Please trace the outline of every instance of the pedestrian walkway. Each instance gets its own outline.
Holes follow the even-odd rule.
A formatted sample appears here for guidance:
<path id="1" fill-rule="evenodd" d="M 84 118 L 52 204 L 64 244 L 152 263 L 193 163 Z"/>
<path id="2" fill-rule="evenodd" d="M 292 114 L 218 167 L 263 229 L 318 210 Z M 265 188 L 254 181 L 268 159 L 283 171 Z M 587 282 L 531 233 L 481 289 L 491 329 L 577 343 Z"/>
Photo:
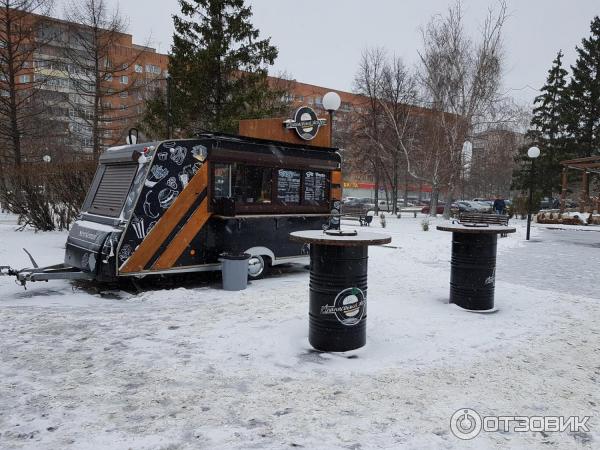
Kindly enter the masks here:
<path id="1" fill-rule="evenodd" d="M 498 260 L 501 267 L 497 274 L 498 281 L 504 281 L 536 288 L 580 295 L 593 298 L 600 298 L 600 286 L 598 282 L 598 269 L 600 265 L 600 233 L 584 231 L 557 230 L 538 228 L 535 238 L 518 248 L 513 249 Z"/>

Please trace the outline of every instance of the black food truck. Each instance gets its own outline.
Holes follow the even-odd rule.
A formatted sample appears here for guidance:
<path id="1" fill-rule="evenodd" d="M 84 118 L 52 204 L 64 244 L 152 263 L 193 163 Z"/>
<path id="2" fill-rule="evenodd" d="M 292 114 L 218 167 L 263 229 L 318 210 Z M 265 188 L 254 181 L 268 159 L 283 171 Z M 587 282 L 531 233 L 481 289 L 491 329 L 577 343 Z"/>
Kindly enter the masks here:
<path id="1" fill-rule="evenodd" d="M 216 270 L 220 269 L 219 255 L 225 252 L 251 254 L 249 273 L 250 278 L 261 278 L 272 265 L 294 262 L 308 262 L 308 247 L 288 239 L 289 232 L 335 226 L 341 198 L 341 157 L 335 148 L 316 147 L 222 134 L 203 134 L 194 139 L 177 140 L 113 147 L 104 152 L 78 219 L 70 231 L 66 245 L 64 264 L 39 269 L 33 260 L 34 268 L 17 271 L 4 267 L 21 282 L 55 279 L 91 279 L 103 282 L 112 282 L 120 278 Z"/>

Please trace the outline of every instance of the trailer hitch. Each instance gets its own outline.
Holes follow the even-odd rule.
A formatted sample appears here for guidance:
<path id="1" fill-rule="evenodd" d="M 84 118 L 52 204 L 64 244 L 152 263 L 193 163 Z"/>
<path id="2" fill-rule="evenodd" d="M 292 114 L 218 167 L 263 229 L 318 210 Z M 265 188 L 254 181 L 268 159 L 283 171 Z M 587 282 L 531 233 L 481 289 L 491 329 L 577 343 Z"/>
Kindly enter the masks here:
<path id="1" fill-rule="evenodd" d="M 19 275 L 20 274 L 22 270 L 16 270 L 12 268 L 9 266 L 0 266 L 0 276 L 15 276 L 17 279 L 14 281 L 18 284 L 22 285 L 26 291 L 26 280 L 20 278 Z"/>
<path id="2" fill-rule="evenodd" d="M 18 272 L 18 271 L 13 269 L 9 266 L 0 266 L 0 276 L 16 276 Z"/>
<path id="3" fill-rule="evenodd" d="M 40 267 L 30 253 L 25 249 L 23 249 L 30 259 L 34 268 L 24 268 L 20 270 L 16 270 L 8 266 L 0 266 L 0 275 L 16 276 L 16 283 L 21 285 L 26 289 L 26 282 L 57 280 L 57 279 L 74 280 L 90 280 L 94 278 L 91 273 L 85 272 L 73 267 L 67 266 L 63 264 L 58 264 L 44 267 Z"/>

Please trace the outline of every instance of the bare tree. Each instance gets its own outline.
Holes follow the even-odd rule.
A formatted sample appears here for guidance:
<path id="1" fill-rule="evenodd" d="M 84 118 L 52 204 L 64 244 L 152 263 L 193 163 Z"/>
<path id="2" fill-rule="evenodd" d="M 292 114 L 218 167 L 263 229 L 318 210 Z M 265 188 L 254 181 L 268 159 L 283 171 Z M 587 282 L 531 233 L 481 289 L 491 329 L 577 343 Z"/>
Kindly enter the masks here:
<path id="1" fill-rule="evenodd" d="M 422 31 L 423 49 L 420 53 L 421 64 L 420 77 L 426 100 L 434 111 L 439 130 L 441 149 L 434 149 L 436 156 L 434 165 L 445 170 L 434 174 L 431 210 L 435 215 L 438 194 L 441 188 L 447 189 L 447 199 L 445 215 L 449 216 L 449 208 L 460 174 L 463 142 L 472 134 L 473 124 L 498 100 L 502 71 L 502 30 L 507 17 L 506 4 L 501 0 L 497 11 L 490 9 L 482 27 L 478 42 L 473 42 L 465 33 L 461 2 L 459 1 L 449 8 L 448 13 L 445 17 L 435 16 Z"/>
<path id="2" fill-rule="evenodd" d="M 381 182 L 383 159 L 385 149 L 383 141 L 384 125 L 381 104 L 383 79 L 386 62 L 386 52 L 381 48 L 363 50 L 360 64 L 354 82 L 354 91 L 364 97 L 364 101 L 355 112 L 357 120 L 354 130 L 356 137 L 354 144 L 349 149 L 349 163 L 354 169 L 364 172 L 366 168 L 373 175 L 375 184 L 375 208 L 378 209 L 379 189 Z"/>
<path id="3" fill-rule="evenodd" d="M 42 82 L 35 78 L 33 72 L 34 55 L 45 42 L 38 34 L 46 19 L 42 16 L 49 13 L 53 4 L 52 0 L 0 0 L 0 141 L 4 150 L 0 155 L 0 168 L 3 164 L 14 164 L 19 167 L 23 160 L 23 139 L 40 137 L 39 116 L 44 113 L 43 99 L 39 95 Z"/>
<path id="4" fill-rule="evenodd" d="M 408 179 L 423 180 L 424 178 L 414 171 L 413 156 L 412 152 L 415 145 L 415 116 L 418 109 L 414 105 L 417 96 L 416 79 L 405 66 L 399 57 L 388 58 L 383 49 L 369 49 L 364 52 L 355 81 L 356 91 L 367 99 L 358 116 L 357 135 L 368 141 L 374 151 L 363 152 L 362 157 L 374 171 L 377 191 L 380 178 L 383 178 L 392 191 L 387 200 L 391 203 L 393 213 L 396 213 L 400 183 L 404 180 L 406 203 Z M 357 162 L 361 164 L 360 158 Z"/>
<path id="5" fill-rule="evenodd" d="M 116 103 L 121 96 L 126 97 L 137 92 L 151 81 L 135 75 L 136 71 L 131 71 L 145 49 L 142 47 L 127 52 L 121 45 L 127 26 L 118 9 L 110 10 L 106 0 L 72 0 L 64 12 L 69 25 L 70 45 L 65 47 L 64 58 L 70 65 L 69 80 L 76 95 L 69 96 L 73 113 L 78 121 L 79 129 L 73 130 L 75 135 L 89 138 L 95 161 L 105 146 L 115 142 L 113 132 L 123 130 L 122 123 L 138 116 L 137 112 L 128 110 L 132 105 L 126 104 L 116 108 Z"/>
<path id="6" fill-rule="evenodd" d="M 392 190 L 392 212 L 396 214 L 400 178 L 402 174 L 405 186 L 404 202 L 407 203 L 407 187 L 409 176 L 418 180 L 411 167 L 411 155 L 415 139 L 414 105 L 417 95 L 415 78 L 408 70 L 400 58 L 394 56 L 384 67 L 382 81 L 382 95 L 380 103 L 383 114 L 383 120 L 385 124 L 384 146 L 389 164 L 384 164 L 384 171 Z"/>

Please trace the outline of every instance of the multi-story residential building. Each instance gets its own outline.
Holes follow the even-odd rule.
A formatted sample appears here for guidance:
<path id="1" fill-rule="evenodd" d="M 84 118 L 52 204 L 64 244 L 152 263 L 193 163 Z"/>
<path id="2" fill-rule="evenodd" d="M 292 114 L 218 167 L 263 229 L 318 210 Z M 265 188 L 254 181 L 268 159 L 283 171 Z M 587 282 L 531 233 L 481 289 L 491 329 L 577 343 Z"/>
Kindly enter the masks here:
<path id="1" fill-rule="evenodd" d="M 125 142 L 126 132 L 143 118 L 145 101 L 157 89 L 165 89 L 169 55 L 160 54 L 150 47 L 134 44 L 132 35 L 124 33 L 113 33 L 108 51 L 102 61 L 100 90 L 95 90 L 95 78 L 99 74 L 94 69 L 94 60 L 88 55 L 90 48 L 87 44 L 88 29 L 84 26 L 46 16 L 35 37 L 41 44 L 36 45 L 36 50 L 25 63 L 16 80 L 26 89 L 28 85 L 40 91 L 37 98 L 42 99 L 46 122 L 51 121 L 52 137 L 54 143 L 60 142 L 75 150 L 90 152 L 93 146 L 92 137 L 92 127 L 96 124 L 101 148 Z M 97 108 L 93 105 L 98 102 Z"/>

